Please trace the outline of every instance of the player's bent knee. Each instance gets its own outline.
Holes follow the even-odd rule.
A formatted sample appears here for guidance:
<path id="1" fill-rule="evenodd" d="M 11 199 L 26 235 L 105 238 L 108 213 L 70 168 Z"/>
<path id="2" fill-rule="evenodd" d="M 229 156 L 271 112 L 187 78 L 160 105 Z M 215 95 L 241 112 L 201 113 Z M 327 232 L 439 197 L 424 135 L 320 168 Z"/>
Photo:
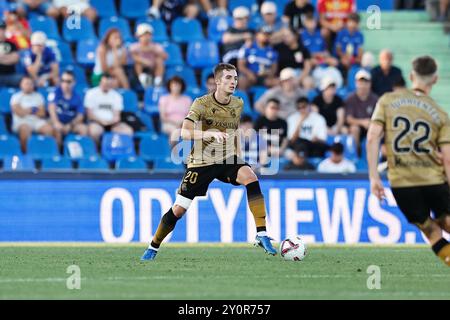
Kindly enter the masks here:
<path id="1" fill-rule="evenodd" d="M 192 202 L 192 200 L 183 196 L 179 194 L 177 194 L 175 202 L 173 206 L 173 211 L 176 216 L 179 217 L 183 216 L 185 213 L 189 208 Z"/>
<path id="2" fill-rule="evenodd" d="M 245 185 L 258 181 L 258 179 L 256 175 L 251 168 L 247 166 L 244 166 L 239 169 L 236 181 L 240 184 L 243 185 Z"/>

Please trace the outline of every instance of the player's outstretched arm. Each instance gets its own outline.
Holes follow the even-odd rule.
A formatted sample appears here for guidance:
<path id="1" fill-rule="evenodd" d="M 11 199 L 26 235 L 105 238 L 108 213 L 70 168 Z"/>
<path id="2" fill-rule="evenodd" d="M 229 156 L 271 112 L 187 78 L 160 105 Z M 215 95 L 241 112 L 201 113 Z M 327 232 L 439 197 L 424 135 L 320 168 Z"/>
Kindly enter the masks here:
<path id="1" fill-rule="evenodd" d="M 371 192 L 380 200 L 385 197 L 384 190 L 381 180 L 380 176 L 377 170 L 378 162 L 378 158 L 381 139 L 383 135 L 383 127 L 379 124 L 375 122 L 372 122 L 369 127 L 367 138 L 367 144 L 366 148 L 367 152 L 367 158 L 369 169 L 369 175 L 371 186 Z"/>
<path id="2" fill-rule="evenodd" d="M 183 140 L 209 140 L 214 139 L 218 142 L 221 143 L 228 138 L 228 134 L 223 132 L 215 131 L 205 131 L 199 130 L 195 128 L 195 123 L 188 119 L 184 119 L 181 131 L 181 136 Z"/>

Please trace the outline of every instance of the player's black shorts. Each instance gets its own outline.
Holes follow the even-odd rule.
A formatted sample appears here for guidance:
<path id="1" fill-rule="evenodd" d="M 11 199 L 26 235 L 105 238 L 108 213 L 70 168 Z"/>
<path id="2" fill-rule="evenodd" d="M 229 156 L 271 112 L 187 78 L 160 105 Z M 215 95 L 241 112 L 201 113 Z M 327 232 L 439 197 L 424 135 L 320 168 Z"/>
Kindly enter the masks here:
<path id="1" fill-rule="evenodd" d="M 423 224 L 430 216 L 430 212 L 434 212 L 434 217 L 437 219 L 446 215 L 450 215 L 450 193 L 449 186 L 446 182 L 445 184 L 426 186 L 412 187 L 392 188 L 393 194 L 398 206 L 410 223 L 416 223 Z"/>
<path id="2" fill-rule="evenodd" d="M 219 163 L 202 167 L 188 168 L 183 177 L 178 192 L 181 195 L 186 198 L 193 199 L 197 196 L 202 196 L 206 195 L 209 184 L 215 179 L 219 180 L 226 183 L 230 183 L 234 185 L 239 185 L 236 181 L 239 169 L 244 166 L 250 166 L 246 162 L 234 155 L 233 159 L 229 159 L 223 163 Z"/>

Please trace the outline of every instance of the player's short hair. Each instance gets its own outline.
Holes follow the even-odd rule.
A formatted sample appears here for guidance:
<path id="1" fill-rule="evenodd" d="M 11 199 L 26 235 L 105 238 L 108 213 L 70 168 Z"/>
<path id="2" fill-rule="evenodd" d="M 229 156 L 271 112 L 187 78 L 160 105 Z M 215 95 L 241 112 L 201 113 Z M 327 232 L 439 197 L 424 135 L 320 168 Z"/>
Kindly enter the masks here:
<path id="1" fill-rule="evenodd" d="M 234 65 L 226 63 L 221 63 L 217 65 L 214 70 L 214 75 L 215 79 L 217 79 L 221 78 L 224 70 L 230 71 L 231 70 L 235 70 L 237 71 L 236 67 Z"/>
<path id="2" fill-rule="evenodd" d="M 426 55 L 424 56 L 420 56 L 413 60 L 412 65 L 412 71 L 414 75 L 420 81 L 429 84 L 437 72 L 437 64 L 434 58 L 430 56 Z"/>

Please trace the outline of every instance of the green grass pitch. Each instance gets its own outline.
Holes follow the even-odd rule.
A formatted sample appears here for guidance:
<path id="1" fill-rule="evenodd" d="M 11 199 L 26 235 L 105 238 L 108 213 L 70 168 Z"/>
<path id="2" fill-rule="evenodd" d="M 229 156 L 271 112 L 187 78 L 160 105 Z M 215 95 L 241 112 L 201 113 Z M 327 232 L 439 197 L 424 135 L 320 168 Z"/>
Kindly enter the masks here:
<path id="1" fill-rule="evenodd" d="M 119 245 L 97 244 L 7 244 L 0 244 L 0 299 L 290 299 L 450 299 L 450 269 L 437 259 L 427 246 L 310 246 L 308 255 L 303 262 L 283 262 L 279 256 L 274 257 L 265 255 L 261 249 L 248 244 L 165 244 L 154 262 L 140 262 L 139 258 L 145 248 L 144 244 Z M 66 273 L 69 265 L 79 265 L 81 272 L 81 290 L 68 290 L 65 283 L 70 274 Z M 378 265 L 381 271 L 381 289 L 368 290 L 367 285 L 369 265 Z"/>

